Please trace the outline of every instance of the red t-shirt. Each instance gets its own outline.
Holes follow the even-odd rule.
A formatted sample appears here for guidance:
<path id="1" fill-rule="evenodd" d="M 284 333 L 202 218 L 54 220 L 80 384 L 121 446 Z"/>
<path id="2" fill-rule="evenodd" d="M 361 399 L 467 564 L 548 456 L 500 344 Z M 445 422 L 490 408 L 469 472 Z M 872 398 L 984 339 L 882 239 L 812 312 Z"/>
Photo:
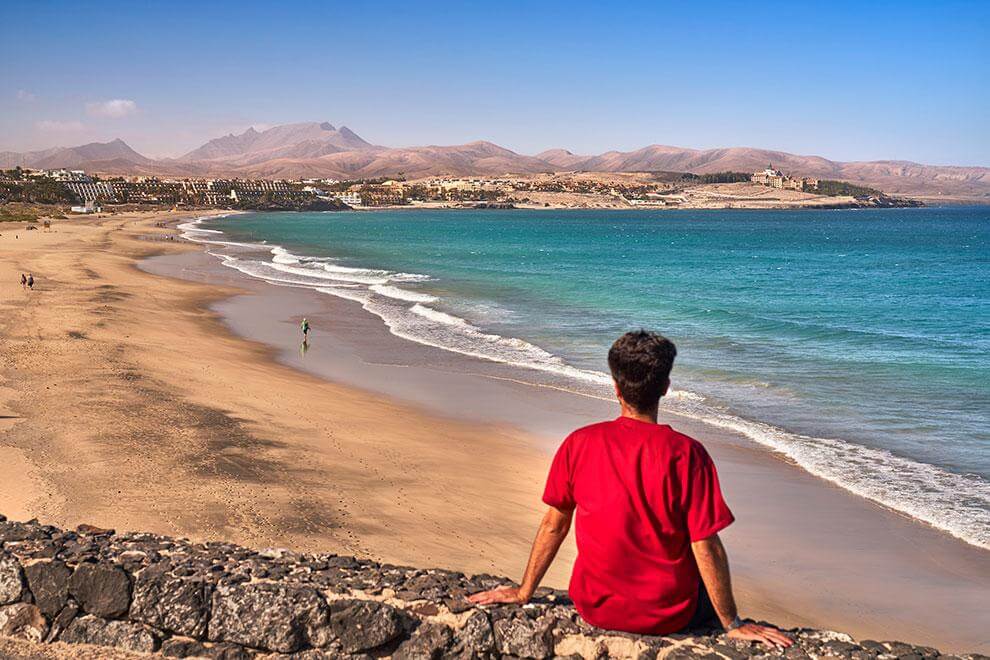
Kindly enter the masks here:
<path id="1" fill-rule="evenodd" d="M 721 494 L 715 466 L 702 444 L 666 426 L 620 417 L 615 420 L 592 425 L 575 431 L 564 441 L 553 461 L 543 498 L 544 503 L 560 509 L 576 508 L 575 522 L 578 553 L 568 591 L 578 611 L 587 622 L 601 628 L 647 634 L 664 634 L 684 629 L 696 609 L 700 577 L 689 543 L 709 537 L 730 524 L 734 519 Z"/>

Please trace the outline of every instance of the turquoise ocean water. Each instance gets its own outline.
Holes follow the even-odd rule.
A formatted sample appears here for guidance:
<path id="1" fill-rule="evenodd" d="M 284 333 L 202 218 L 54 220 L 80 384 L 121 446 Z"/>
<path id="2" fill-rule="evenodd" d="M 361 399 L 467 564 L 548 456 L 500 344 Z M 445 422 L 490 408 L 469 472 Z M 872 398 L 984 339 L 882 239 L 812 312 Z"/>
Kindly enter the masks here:
<path id="1" fill-rule="evenodd" d="M 612 339 L 629 328 L 654 328 L 674 339 L 680 350 L 669 409 L 735 430 L 849 490 L 924 521 L 976 545 L 990 548 L 990 207 L 946 208 L 833 211 L 391 211 L 351 213 L 255 214 L 207 220 L 185 226 L 187 238 L 204 242 L 226 265 L 277 284 L 303 286 L 357 301 L 384 320 L 393 333 L 414 341 L 517 366 L 521 379 L 532 373 L 588 395 L 608 396 L 605 354 Z"/>

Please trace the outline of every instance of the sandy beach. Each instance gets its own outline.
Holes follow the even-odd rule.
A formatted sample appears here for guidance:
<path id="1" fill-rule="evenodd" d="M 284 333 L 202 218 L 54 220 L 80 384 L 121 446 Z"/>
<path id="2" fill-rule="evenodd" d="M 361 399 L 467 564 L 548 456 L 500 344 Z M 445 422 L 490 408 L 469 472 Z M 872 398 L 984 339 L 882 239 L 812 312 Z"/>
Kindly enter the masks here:
<path id="1" fill-rule="evenodd" d="M 52 231 L 25 231 L 24 225 L 0 224 L 0 512 L 14 519 L 36 518 L 69 527 L 82 523 L 206 539 L 226 539 L 253 547 L 276 546 L 354 554 L 389 562 L 518 576 L 541 511 L 539 496 L 551 452 L 568 429 L 617 412 L 610 403 L 508 380 L 496 366 L 398 339 L 357 304 L 302 290 L 265 285 L 223 268 L 198 245 L 166 238 L 182 214 L 136 214 L 53 222 Z M 743 613 L 789 625 L 816 625 L 874 638 L 899 638 L 952 651 L 988 651 L 990 625 L 983 601 L 990 590 L 990 553 L 863 500 L 812 476 L 729 433 L 668 416 L 665 420 L 702 440 L 715 457 L 738 522 L 724 534 L 733 565 Z M 305 314 L 317 328 L 309 352 L 299 352 L 297 324 Z M 574 549 L 568 545 L 547 580 L 564 587 Z M 20 272 L 34 273 L 35 291 L 21 291 Z"/>

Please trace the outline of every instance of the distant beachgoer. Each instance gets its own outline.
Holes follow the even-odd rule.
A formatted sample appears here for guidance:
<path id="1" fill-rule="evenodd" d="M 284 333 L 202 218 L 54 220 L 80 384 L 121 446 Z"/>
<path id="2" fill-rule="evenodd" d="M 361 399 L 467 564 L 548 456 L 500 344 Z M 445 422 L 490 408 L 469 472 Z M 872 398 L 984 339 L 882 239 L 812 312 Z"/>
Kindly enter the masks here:
<path id="1" fill-rule="evenodd" d="M 33 286 L 34 282 L 33 274 L 29 274 L 27 280 L 27 284 L 28 288 L 33 290 Z"/>
<path id="2" fill-rule="evenodd" d="M 26 275 L 22 273 L 21 276 L 21 281 L 22 289 L 26 288 L 27 283 L 27 279 Z"/>
<path id="3" fill-rule="evenodd" d="M 304 318 L 301 323 L 301 329 L 304 336 L 304 342 L 308 340 L 308 333 L 310 329 L 310 325 L 308 319 Z"/>

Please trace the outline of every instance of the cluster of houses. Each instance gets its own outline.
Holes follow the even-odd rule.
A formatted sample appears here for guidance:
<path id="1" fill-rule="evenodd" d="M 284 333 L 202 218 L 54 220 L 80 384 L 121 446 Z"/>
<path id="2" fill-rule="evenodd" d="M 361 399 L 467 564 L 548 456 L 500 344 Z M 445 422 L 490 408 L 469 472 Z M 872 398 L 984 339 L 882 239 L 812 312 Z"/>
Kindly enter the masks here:
<path id="1" fill-rule="evenodd" d="M 817 189 L 819 180 L 811 178 L 795 178 L 784 174 L 780 170 L 774 169 L 772 163 L 762 171 L 754 173 L 751 177 L 752 182 L 778 189 L 788 189 L 808 192 Z"/>
<path id="2" fill-rule="evenodd" d="M 84 213 L 99 212 L 102 204 L 117 204 L 225 206 L 248 205 L 265 202 L 282 203 L 303 203 L 314 200 L 338 200 L 350 206 L 361 206 L 361 196 L 353 191 L 329 192 L 319 187 L 340 183 L 331 179 L 299 181 L 252 179 L 163 179 L 151 176 L 121 177 L 98 179 L 81 170 L 58 169 L 48 170 L 21 169 L 23 180 L 51 179 L 73 193 L 83 203 L 72 207 L 73 212 Z"/>

